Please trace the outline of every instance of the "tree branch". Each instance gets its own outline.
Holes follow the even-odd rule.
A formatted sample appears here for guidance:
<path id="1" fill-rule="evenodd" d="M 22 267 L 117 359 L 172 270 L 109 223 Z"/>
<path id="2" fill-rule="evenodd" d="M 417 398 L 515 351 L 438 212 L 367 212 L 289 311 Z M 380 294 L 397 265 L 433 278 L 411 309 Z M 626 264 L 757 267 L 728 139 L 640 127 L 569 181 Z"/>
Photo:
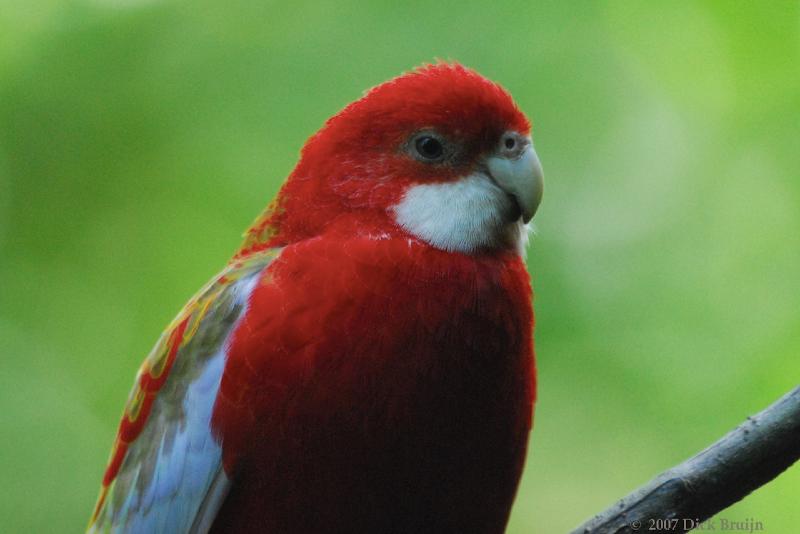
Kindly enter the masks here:
<path id="1" fill-rule="evenodd" d="M 654 525 L 658 531 L 685 532 L 770 481 L 800 458 L 800 385 L 769 407 L 744 422 L 717 442 L 681 464 L 666 471 L 574 530 L 572 534 L 619 534 L 646 531 Z M 672 520 L 669 524 L 655 520 Z"/>

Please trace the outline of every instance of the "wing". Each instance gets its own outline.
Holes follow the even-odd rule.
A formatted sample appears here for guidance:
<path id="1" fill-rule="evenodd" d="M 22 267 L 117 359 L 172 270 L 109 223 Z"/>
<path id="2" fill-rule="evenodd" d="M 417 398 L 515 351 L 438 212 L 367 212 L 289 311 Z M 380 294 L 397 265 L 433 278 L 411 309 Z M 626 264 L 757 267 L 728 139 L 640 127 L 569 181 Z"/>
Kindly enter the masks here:
<path id="1" fill-rule="evenodd" d="M 280 249 L 268 249 L 237 259 L 198 293 L 171 323 L 141 367 L 125 408 L 94 512 L 88 527 L 89 533 L 159 533 L 204 532 L 208 530 L 228 490 L 229 482 L 222 468 L 220 445 L 210 429 L 210 421 L 224 365 L 226 341 L 247 305 L 248 298 L 262 271 L 279 253 Z"/>

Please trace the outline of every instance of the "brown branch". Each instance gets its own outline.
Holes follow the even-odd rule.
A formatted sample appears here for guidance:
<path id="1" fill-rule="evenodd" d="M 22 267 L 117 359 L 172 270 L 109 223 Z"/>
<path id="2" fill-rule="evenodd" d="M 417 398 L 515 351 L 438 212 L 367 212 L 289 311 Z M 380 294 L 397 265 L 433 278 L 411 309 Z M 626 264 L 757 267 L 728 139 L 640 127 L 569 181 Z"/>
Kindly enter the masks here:
<path id="1" fill-rule="evenodd" d="M 744 422 L 717 442 L 681 464 L 666 471 L 574 530 L 571 534 L 618 534 L 650 531 L 650 527 L 655 526 L 658 531 L 687 532 L 701 522 L 741 499 L 754 490 L 770 481 L 800 458 L 800 385 L 769 407 Z"/>

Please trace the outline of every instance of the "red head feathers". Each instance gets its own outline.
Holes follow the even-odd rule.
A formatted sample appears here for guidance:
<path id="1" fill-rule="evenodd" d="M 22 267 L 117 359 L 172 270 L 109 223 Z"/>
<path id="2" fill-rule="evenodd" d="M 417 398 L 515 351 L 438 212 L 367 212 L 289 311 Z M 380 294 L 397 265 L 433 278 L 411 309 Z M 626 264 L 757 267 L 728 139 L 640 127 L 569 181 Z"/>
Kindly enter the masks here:
<path id="1" fill-rule="evenodd" d="M 514 246 L 522 233 L 515 223 L 523 216 L 525 222 L 532 216 L 541 195 L 541 172 L 534 153 L 528 157 L 530 123 L 503 88 L 460 64 L 438 63 L 421 67 L 376 87 L 332 117 L 303 147 L 300 161 L 271 206 L 253 225 L 239 254 L 288 243 L 330 231 L 393 234 L 404 231 L 442 248 L 467 251 L 495 246 Z M 415 185 L 452 184 L 477 174 L 486 175 L 486 184 L 473 182 L 487 191 L 471 190 L 464 199 L 469 205 L 485 196 L 491 206 L 483 213 L 461 213 L 444 220 L 435 220 L 436 212 L 463 189 L 420 192 L 422 198 L 403 209 L 404 216 L 397 216 L 400 205 Z M 524 160 L 521 172 L 532 177 L 521 192 L 513 189 L 520 184 L 502 183 L 504 176 L 493 176 L 490 169 L 491 157 L 501 155 L 508 161 Z M 452 225 L 469 224 L 479 219 L 473 236 L 449 235 L 459 230 Z"/>

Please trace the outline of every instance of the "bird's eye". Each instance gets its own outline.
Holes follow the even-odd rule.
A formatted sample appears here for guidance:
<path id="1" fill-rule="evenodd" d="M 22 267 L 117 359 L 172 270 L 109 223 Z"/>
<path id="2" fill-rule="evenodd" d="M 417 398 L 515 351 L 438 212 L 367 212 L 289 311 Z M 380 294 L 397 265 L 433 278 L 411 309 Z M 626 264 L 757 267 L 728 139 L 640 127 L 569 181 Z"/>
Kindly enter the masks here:
<path id="1" fill-rule="evenodd" d="M 416 151 L 422 159 L 432 161 L 440 160 L 444 153 L 444 148 L 442 142 L 433 136 L 425 135 L 418 137 L 415 141 L 414 146 Z"/>
<path id="2" fill-rule="evenodd" d="M 510 136 L 509 136 L 505 138 L 504 143 L 505 147 L 510 150 L 514 148 L 516 143 L 514 138 Z"/>

